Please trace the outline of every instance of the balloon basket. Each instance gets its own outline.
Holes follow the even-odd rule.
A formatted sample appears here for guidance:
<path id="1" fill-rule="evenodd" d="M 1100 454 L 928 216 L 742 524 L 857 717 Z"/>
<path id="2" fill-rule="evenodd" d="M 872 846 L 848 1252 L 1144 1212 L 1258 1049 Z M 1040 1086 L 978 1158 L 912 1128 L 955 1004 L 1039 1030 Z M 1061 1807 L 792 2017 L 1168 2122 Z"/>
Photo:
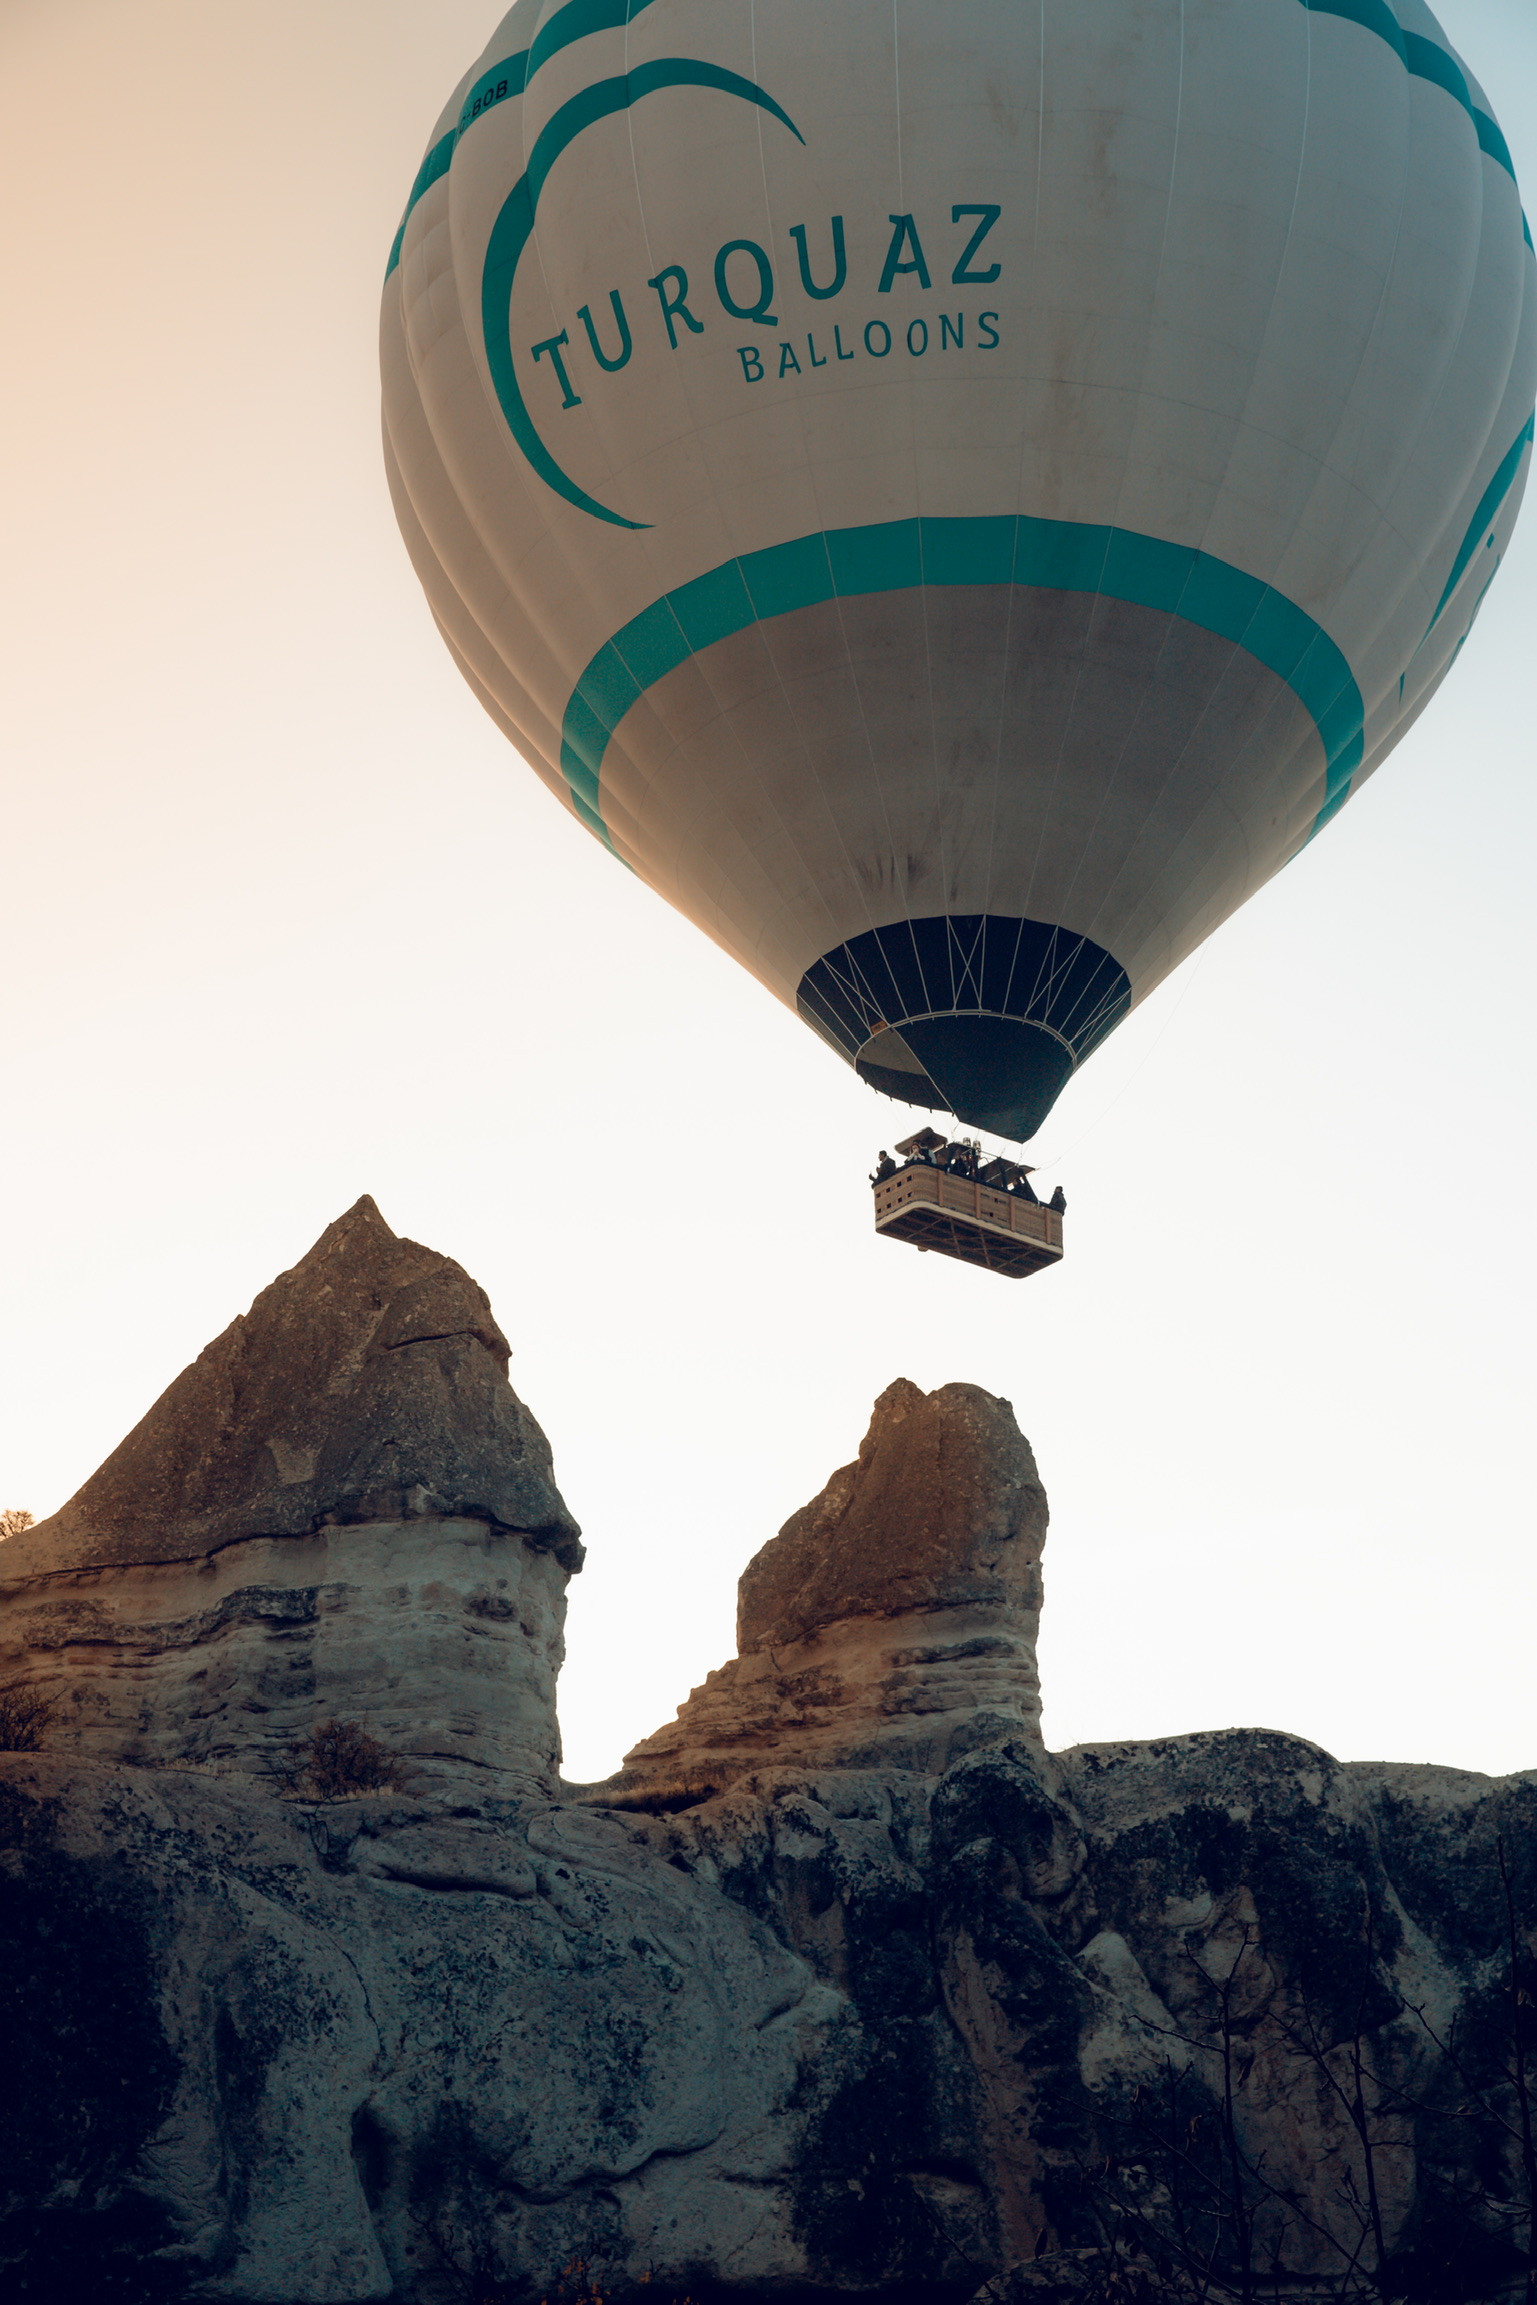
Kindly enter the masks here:
<path id="1" fill-rule="evenodd" d="M 1025 1277 L 1059 1263 L 1063 1255 L 1063 1216 L 1055 1209 L 934 1165 L 914 1161 L 873 1185 L 875 1230 L 881 1235 L 1013 1278 Z"/>

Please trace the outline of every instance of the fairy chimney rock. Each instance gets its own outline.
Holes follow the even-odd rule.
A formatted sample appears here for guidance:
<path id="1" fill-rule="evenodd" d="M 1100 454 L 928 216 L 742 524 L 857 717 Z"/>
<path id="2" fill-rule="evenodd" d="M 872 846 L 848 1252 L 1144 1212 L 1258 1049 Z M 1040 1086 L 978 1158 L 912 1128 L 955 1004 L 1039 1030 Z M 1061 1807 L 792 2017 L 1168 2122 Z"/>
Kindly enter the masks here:
<path id="1" fill-rule="evenodd" d="M 1035 1595 L 1047 1519 L 1046 1501 L 1032 1453 L 1008 1403 L 971 1384 L 951 1383 L 928 1395 L 900 1378 L 878 1398 L 856 1461 L 834 1473 L 821 1494 L 800 1510 L 748 1565 L 738 1588 L 738 1648 L 743 1655 L 802 1640 L 845 1619 L 966 1605 L 1007 1606 Z"/>
<path id="2" fill-rule="evenodd" d="M 751 1560 L 738 1586 L 738 1656 L 696 1689 L 673 1722 L 634 1749 L 602 1797 L 641 1807 L 673 1807 L 701 1797 L 752 1770 L 781 1763 L 938 1769 L 977 1744 L 1020 1739 L 1038 1746 L 1040 1704 L 1035 1652 L 1041 1601 L 1040 1563 L 1049 1513 L 1033 1455 L 1008 1402 L 970 1384 L 952 1383 L 929 1394 L 900 1379 L 878 1399 L 859 1454 Z"/>
<path id="3" fill-rule="evenodd" d="M 579 1532 L 554 1485 L 549 1445 L 506 1381 L 509 1349 L 483 1291 L 455 1261 L 392 1233 L 371 1197 L 364 1196 L 185 1369 L 66 1506 L 7 1546 L 5 1574 L 187 1559 L 254 1536 L 302 1536 L 328 1525 L 461 1514 L 521 1534 L 557 1555 L 568 1572 L 581 1566 Z"/>
<path id="4" fill-rule="evenodd" d="M 464 1768 L 549 1777 L 559 1757 L 554 1708 L 567 1578 L 583 1561 L 579 1530 L 557 1491 L 547 1439 L 507 1382 L 508 1345 L 478 1284 L 455 1261 L 395 1234 L 365 1195 L 182 1373 L 62 1510 L 5 1544 L 0 1665 L 43 1688 L 62 1708 L 60 1734 L 99 1756 L 259 1767 L 325 1717 L 352 1718 L 429 1770 Z"/>

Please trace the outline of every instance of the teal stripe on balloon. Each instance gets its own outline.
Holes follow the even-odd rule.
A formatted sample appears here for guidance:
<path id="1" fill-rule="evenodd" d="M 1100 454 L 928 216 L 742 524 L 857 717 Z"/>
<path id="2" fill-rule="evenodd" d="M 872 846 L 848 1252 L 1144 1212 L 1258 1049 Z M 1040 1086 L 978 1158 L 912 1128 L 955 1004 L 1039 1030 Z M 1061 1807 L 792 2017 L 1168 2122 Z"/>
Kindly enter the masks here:
<path id="1" fill-rule="evenodd" d="M 567 0 L 567 5 L 557 10 L 529 47 L 494 64 L 468 90 L 460 114 L 458 134 L 499 103 L 522 94 L 546 61 L 577 41 L 604 30 L 621 28 L 653 4 L 653 0 Z"/>
<path id="2" fill-rule="evenodd" d="M 1403 36 L 1407 64 L 1411 73 L 1433 83 L 1452 95 L 1474 124 L 1480 149 L 1493 159 L 1515 179 L 1514 161 L 1505 138 L 1497 123 L 1474 102 L 1465 78 L 1453 57 L 1436 43 L 1416 34 L 1406 32 Z"/>
<path id="3" fill-rule="evenodd" d="M 1436 43 L 1416 34 L 1406 33 L 1403 37 L 1405 58 L 1412 73 L 1441 87 L 1453 97 L 1470 117 L 1476 117 L 1476 111 L 1465 79 L 1454 57 Z"/>
<path id="4" fill-rule="evenodd" d="M 1125 530 L 1022 516 L 916 519 L 820 532 L 737 557 L 671 591 L 620 629 L 595 655 L 577 683 L 563 717 L 561 765 L 577 814 L 613 848 L 601 811 L 600 780 L 606 747 L 623 718 L 648 688 L 702 649 L 764 620 L 818 603 L 921 586 L 1011 584 L 1097 594 L 1170 613 L 1242 647 L 1286 683 L 1313 717 L 1326 758 L 1326 787 L 1314 832 L 1343 804 L 1363 754 L 1365 708 L 1343 652 L 1305 611 L 1264 582 L 1211 555 Z"/>
<path id="5" fill-rule="evenodd" d="M 567 4 L 555 12 L 536 37 L 527 52 L 527 79 L 531 80 L 546 61 L 575 41 L 603 30 L 623 27 L 652 4 L 652 0 L 567 0 Z"/>
<path id="6" fill-rule="evenodd" d="M 1528 419 L 1497 468 L 1477 506 L 1463 538 L 1444 589 L 1426 632 L 1426 638 L 1440 618 L 1478 548 L 1481 535 L 1495 519 L 1501 506 L 1514 484 L 1526 450 L 1537 434 L 1537 411 Z"/>
<path id="7" fill-rule="evenodd" d="M 425 192 L 446 172 L 459 136 L 492 106 L 484 100 L 507 82 L 503 102 L 521 94 L 543 63 L 575 41 L 603 30 L 622 27 L 651 5 L 654 0 L 566 0 L 528 49 L 502 60 L 482 75 L 467 93 L 458 128 L 432 150 L 413 187 L 391 250 L 386 277 L 396 268 L 409 215 Z M 1309 13 L 1332 16 L 1358 24 L 1391 47 L 1412 75 L 1425 79 L 1449 92 L 1472 121 L 1480 148 L 1516 180 L 1513 158 L 1499 125 L 1474 102 L 1463 73 L 1450 53 L 1421 35 L 1405 32 L 1384 0 L 1300 0 Z M 1531 248 L 1531 233 L 1523 213 L 1523 237 Z"/>
<path id="8" fill-rule="evenodd" d="M 406 225 L 415 206 L 431 185 L 447 174 L 452 158 L 456 140 L 456 134 L 451 132 L 429 151 L 413 183 L 406 210 L 391 247 L 386 279 L 398 264 Z"/>
<path id="9" fill-rule="evenodd" d="M 1412 76 L 1424 79 L 1450 94 L 1471 120 L 1481 149 L 1515 179 L 1514 160 L 1498 124 L 1474 102 L 1468 84 L 1454 57 L 1434 41 L 1403 29 L 1385 0 L 1301 0 L 1308 13 L 1331 16 L 1356 23 L 1391 46 Z"/>
<path id="10" fill-rule="evenodd" d="M 1312 13 L 1338 17 L 1358 24 L 1392 46 L 1403 60 L 1407 61 L 1404 35 L 1395 15 L 1384 0 L 1302 0 L 1302 4 Z"/>
<path id="11" fill-rule="evenodd" d="M 623 113 L 652 92 L 685 86 L 696 86 L 733 95 L 770 113 L 803 142 L 793 121 L 764 89 L 734 72 L 692 58 L 652 60 L 632 71 L 593 84 L 557 109 L 535 140 L 526 169 L 501 206 L 489 237 L 482 275 L 482 327 L 491 381 L 508 427 L 530 465 L 554 492 L 595 518 L 626 529 L 649 527 L 604 507 L 564 472 L 546 447 L 525 404 L 510 342 L 510 304 L 517 268 L 533 231 L 538 203 L 552 167 L 579 135 L 602 119 Z"/>
<path id="12" fill-rule="evenodd" d="M 653 0 L 567 0 L 567 5 L 557 10 L 528 49 L 506 57 L 483 73 L 465 95 L 458 126 L 433 147 L 416 178 L 390 252 L 386 280 L 398 265 L 405 230 L 413 209 L 428 189 L 447 172 L 459 139 L 470 125 L 500 103 L 521 95 L 543 64 L 573 42 L 603 30 L 621 28 L 653 4 Z"/>
<path id="13" fill-rule="evenodd" d="M 1490 157 L 1494 159 L 1515 179 L 1514 162 L 1507 142 L 1497 124 L 1490 116 L 1474 107 L 1473 116 L 1481 149 Z"/>

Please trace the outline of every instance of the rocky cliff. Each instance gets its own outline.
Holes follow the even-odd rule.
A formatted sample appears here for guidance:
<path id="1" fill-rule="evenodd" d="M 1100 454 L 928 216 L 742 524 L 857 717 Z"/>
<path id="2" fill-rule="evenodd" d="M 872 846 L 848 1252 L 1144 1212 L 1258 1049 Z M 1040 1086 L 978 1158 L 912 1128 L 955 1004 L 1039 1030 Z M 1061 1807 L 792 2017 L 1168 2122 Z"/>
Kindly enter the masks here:
<path id="1" fill-rule="evenodd" d="M 742 1580 L 738 1651 L 605 1786 L 561 1786 L 554 1709 L 565 1581 L 581 1555 L 541 1434 L 505 1382 L 506 1341 L 460 1268 L 395 1236 L 363 1201 L 202 1356 L 64 1511 L 0 1551 L 0 1728 L 25 1743 L 28 1702 L 52 1707 L 38 1749 L 0 1752 L 0 2259 L 11 2296 L 51 2301 L 199 2298 L 258 2305 L 673 2299 L 1033 2302 L 1393 2298 L 1484 2301 L 1524 2295 L 1537 2169 L 1527 2085 L 1537 1897 L 1537 1780 L 1340 1764 L 1303 1742 L 1257 1729 L 1047 1754 L 1034 1666 L 1046 1497 L 1009 1405 L 968 1384 L 883 1394 L 857 1459 L 760 1551 Z"/>

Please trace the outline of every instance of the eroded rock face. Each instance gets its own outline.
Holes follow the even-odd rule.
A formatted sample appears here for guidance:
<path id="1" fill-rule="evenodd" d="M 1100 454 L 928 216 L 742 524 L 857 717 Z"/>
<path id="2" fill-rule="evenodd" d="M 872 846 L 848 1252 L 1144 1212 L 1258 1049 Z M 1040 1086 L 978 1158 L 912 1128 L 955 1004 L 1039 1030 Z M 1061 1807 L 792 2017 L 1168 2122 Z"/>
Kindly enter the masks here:
<path id="1" fill-rule="evenodd" d="M 767 2284 L 796 2253 L 783 2177 L 796 2149 L 795 2082 L 840 2012 L 806 1965 L 745 1908 L 700 1887 L 622 1824 L 546 1801 L 380 1795 L 316 1807 L 185 1771 L 106 1768 L 44 1756 L 3 1756 L 0 1771 L 0 2012 L 10 2053 L 0 2107 L 0 2253 L 8 2295 L 54 2304 L 184 2296 L 312 2305 L 466 2296 L 488 2266 L 552 2286 L 575 2258 L 640 2277 L 710 2253 L 730 2258 L 742 2279 Z"/>
<path id="2" fill-rule="evenodd" d="M 328 1525 L 305 1537 L 251 1538 L 190 1561 L 73 1570 L 0 1583 L 0 1685 L 33 1689 L 54 1705 L 49 1748 L 142 1766 L 187 1763 L 262 1775 L 285 1765 L 297 1745 L 327 1718 L 352 1720 L 404 1761 L 422 1782 L 503 1774 L 552 1784 L 560 1763 L 555 1681 L 563 1654 L 566 1575 L 555 1556 L 483 1521 L 434 1516 L 408 1521 Z"/>
<path id="3" fill-rule="evenodd" d="M 1520 2059 L 1537 2071 L 1537 1778 L 1340 1764 L 1304 1742 L 1258 1730 L 1044 1752 L 1033 1663 L 1046 1499 L 1008 1405 L 968 1385 L 885 1393 L 858 1459 L 756 1557 L 742 1583 L 741 1651 L 604 1787 L 555 1783 L 553 1691 L 571 1532 L 535 1427 L 501 1391 L 499 1336 L 472 1283 L 362 1209 L 223 1339 L 173 1415 L 161 1408 L 54 1525 L 55 1549 L 0 1588 L 0 1671 L 63 1697 L 47 1751 L 0 1753 L 0 2262 L 7 2294 L 39 2304 L 520 2305 L 538 2297 L 792 2305 L 840 2297 L 916 2305 L 1155 2305 L 1395 2295 L 1422 2305 L 1501 2305 L 1517 2294 L 1536 2205 L 1523 2163 Z M 267 1765 L 323 1713 L 367 1725 L 408 1768 L 402 1788 L 323 1800 Z M 313 1454 L 289 1527 L 267 1530 L 274 1467 L 294 1433 Z M 206 1395 L 226 1418 L 200 1440 L 193 1408 Z M 472 1401 L 492 1402 L 491 1438 L 476 1442 Z"/>
<path id="4" fill-rule="evenodd" d="M 452 1260 L 396 1236 L 365 1197 L 186 1370 L 68 1505 L 0 1550 L 0 1685 L 31 1690 L 53 1703 L 52 1748 L 140 1765 L 188 1763 L 265 1774 L 328 1717 L 352 1720 L 409 1764 L 419 1782 L 504 1776 L 551 1784 L 560 1758 L 555 1706 L 568 1576 L 583 1558 L 578 1529 L 556 1491 L 547 1441 L 506 1380 L 508 1348 L 483 1292 Z"/>
<path id="5" fill-rule="evenodd" d="M 224 2298 L 234 2305 L 325 2305 L 550 2295 L 577 2259 L 607 2295 L 963 2300 L 1013 2266 L 1043 2267 L 995 2297 L 1102 2300 L 1106 2237 L 1164 2271 L 1150 2305 L 1189 2298 L 1163 2242 L 1188 2229 L 1224 2268 L 1208 2297 L 1241 2297 L 1228 2154 L 1241 2157 L 1251 2265 L 1283 2264 L 1287 2295 L 1330 2298 L 1363 2248 L 1366 2161 L 1351 2105 L 1359 2071 L 1390 2292 L 1447 2305 L 1509 2294 L 1521 2197 L 1502 1857 L 1527 1944 L 1537 1904 L 1537 1780 L 1340 1766 L 1299 1740 L 1253 1731 L 1040 1756 L 1000 1745 L 945 1770 L 766 1771 L 682 1812 L 602 1812 L 556 1799 L 372 1796 L 317 1805 L 229 1779 L 22 1755 L 0 1756 L 0 2005 L 11 2085 L 0 2097 L 0 2260 L 18 2297 Z"/>
<path id="6" fill-rule="evenodd" d="M 703 1797 L 753 1769 L 801 1761 L 825 1767 L 844 1761 L 939 1771 L 965 1750 L 1011 1738 L 1039 1742 L 1040 1695 L 1036 1659 L 1047 1504 L 1031 1451 L 1008 1403 L 970 1384 L 950 1384 L 928 1395 L 901 1379 L 880 1396 L 859 1455 L 750 1562 L 739 1588 L 738 1657 L 710 1676 L 668 1725 L 631 1751 L 606 1797 L 652 1808 Z"/>
<path id="7" fill-rule="evenodd" d="M 450 1259 L 395 1235 L 365 1195 L 181 1374 L 101 1467 L 59 1512 L 6 1544 L 5 1575 L 189 1559 L 252 1536 L 304 1536 L 329 1523 L 391 1522 L 432 1515 L 481 1519 L 554 1553 L 569 1573 L 582 1565 L 579 1531 L 555 1488 L 548 1443 L 505 1380 L 509 1349 L 482 1290 Z"/>

